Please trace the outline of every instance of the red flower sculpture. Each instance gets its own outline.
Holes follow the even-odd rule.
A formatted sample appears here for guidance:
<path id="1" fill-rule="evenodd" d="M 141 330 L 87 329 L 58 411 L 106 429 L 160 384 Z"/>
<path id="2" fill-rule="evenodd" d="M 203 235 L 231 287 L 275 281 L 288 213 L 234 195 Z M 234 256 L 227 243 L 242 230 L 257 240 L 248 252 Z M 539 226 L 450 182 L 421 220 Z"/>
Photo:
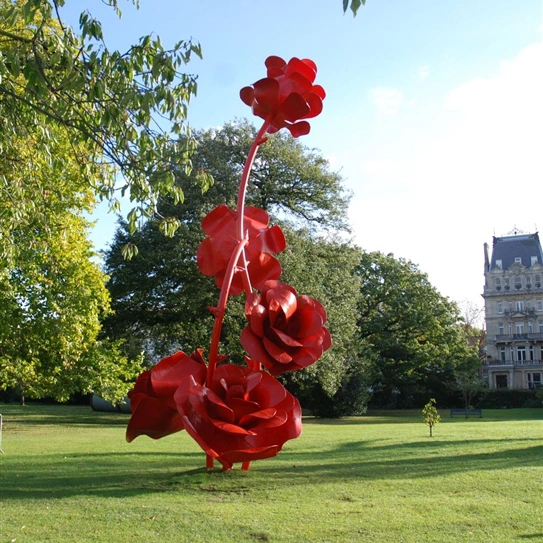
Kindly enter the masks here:
<path id="1" fill-rule="evenodd" d="M 240 91 L 241 98 L 264 121 L 249 151 L 241 177 L 236 211 L 221 204 L 203 219 L 202 227 L 206 237 L 197 249 L 197 264 L 204 275 L 213 276 L 221 291 L 217 306 L 212 308 L 214 320 L 207 367 L 200 349 L 189 357 L 183 351 L 162 360 L 153 369 L 142 372 L 130 394 L 132 413 L 125 436 L 129 442 L 142 434 L 157 439 L 185 429 L 207 454 L 206 466 L 211 469 L 216 458 L 227 471 L 237 462 L 243 462 L 242 469 L 248 469 L 250 461 L 276 456 L 286 441 L 298 437 L 301 432 L 301 410 L 299 402 L 274 377 L 285 372 L 304 368 L 318 360 L 331 345 L 331 337 L 325 325 L 327 317 L 322 304 L 308 296 L 298 296 L 293 288 L 277 281 L 282 271 L 280 263 L 273 255 L 282 252 L 286 246 L 284 234 L 278 226 L 269 227 L 269 216 L 264 210 L 244 205 L 251 168 L 258 149 L 266 141 L 265 134 L 287 128 L 295 138 L 310 132 L 310 124 L 305 120 L 321 113 L 325 93 L 322 87 L 314 84 L 317 68 L 311 60 L 293 58 L 287 63 L 276 55 L 266 59 L 267 77 Z M 229 295 L 245 292 L 247 296 L 245 311 L 249 324 L 242 332 L 241 343 L 251 358 L 246 358 L 247 366 L 220 364 L 225 358 L 219 354 L 222 326 Z M 261 371 L 262 364 L 268 371 Z"/>
<path id="2" fill-rule="evenodd" d="M 268 281 L 263 286 L 262 293 L 249 296 L 246 305 L 246 315 L 250 324 L 242 332 L 241 343 L 251 357 L 265 366 L 272 375 L 276 376 L 285 372 L 305 368 L 320 358 L 324 352 L 331 347 L 331 339 L 329 331 L 324 327 L 327 318 L 325 310 L 319 302 L 307 296 L 298 296 L 293 287 L 276 281 Z"/>
<path id="3" fill-rule="evenodd" d="M 128 443 L 140 435 L 147 435 L 155 440 L 179 431 L 184 428 L 181 416 L 178 412 L 173 397 L 175 392 L 182 382 L 188 382 L 191 377 L 197 382 L 204 382 L 206 373 L 206 366 L 202 356 L 202 351 L 198 350 L 189 357 L 184 352 L 179 352 L 162 360 L 150 370 L 144 371 L 138 378 L 132 391 L 128 393 L 131 403 L 132 416 L 129 422 L 126 433 Z"/>
<path id="4" fill-rule="evenodd" d="M 252 87 L 245 87 L 241 89 L 240 96 L 243 102 L 251 107 L 254 114 L 264 119 L 271 117 L 271 123 L 266 132 L 273 133 L 285 127 L 290 131 L 293 138 L 310 133 L 310 123 L 301 120 L 314 117 L 322 111 L 324 99 L 326 95 L 324 89 L 319 85 L 313 85 L 317 72 L 317 68 L 314 62 L 308 59 L 292 58 L 287 64 L 281 57 L 271 56 L 266 59 L 267 77 L 255 82 Z"/>
<path id="5" fill-rule="evenodd" d="M 278 253 L 284 251 L 286 244 L 284 235 L 279 226 L 268 227 L 269 216 L 263 209 L 245 206 L 244 221 L 245 228 L 248 233 L 249 242 L 245 249 L 245 255 L 248 264 L 247 268 L 252 285 L 258 289 L 265 281 L 278 278 L 282 271 L 280 263 L 271 253 Z M 237 244 L 236 235 L 237 212 L 224 205 L 220 205 L 209 213 L 202 221 L 202 227 L 207 236 L 200 245 L 197 251 L 197 260 L 200 271 L 206 276 L 215 276 L 215 281 L 218 287 L 222 287 L 225 274 L 231 255 Z M 244 291 L 241 269 L 243 265 L 240 257 L 238 264 L 238 269 L 235 273 L 230 289 L 230 294 L 237 295 Z"/>
<path id="6" fill-rule="evenodd" d="M 298 400 L 287 391 L 279 381 L 264 372 L 230 364 L 224 364 L 217 367 L 211 384 L 203 385 L 194 380 L 189 384 L 182 384 L 174 396 L 186 430 L 196 441 L 209 457 L 216 459 L 223 465 L 223 470 L 231 469 L 234 462 L 248 462 L 277 455 L 286 441 L 298 437 L 301 432 L 301 409 Z"/>

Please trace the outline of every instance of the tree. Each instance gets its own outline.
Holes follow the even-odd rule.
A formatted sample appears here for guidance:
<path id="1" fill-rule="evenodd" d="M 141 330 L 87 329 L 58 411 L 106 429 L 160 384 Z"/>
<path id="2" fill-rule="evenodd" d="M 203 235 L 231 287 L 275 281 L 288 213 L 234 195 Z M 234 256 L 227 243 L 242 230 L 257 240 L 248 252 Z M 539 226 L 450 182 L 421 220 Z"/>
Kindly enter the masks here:
<path id="1" fill-rule="evenodd" d="M 435 406 L 436 404 L 436 400 L 432 398 L 424 407 L 422 411 L 422 415 L 424 423 L 429 426 L 430 437 L 434 436 L 433 435 L 433 427 L 441 421 L 441 418 Z"/>
<path id="2" fill-rule="evenodd" d="M 216 304 L 218 292 L 212 280 L 199 273 L 194 256 L 202 239 L 201 220 L 215 206 L 224 203 L 234 206 L 240 174 L 255 129 L 244 120 L 214 130 L 201 131 L 194 135 L 200 147 L 195 159 L 195 167 L 205 167 L 217 181 L 204 197 L 181 174 L 178 179 L 189 197 L 182 206 L 163 201 L 164 213 L 178 218 L 181 226 L 172 239 L 164 238 L 152 222 L 146 224 L 131 237 L 125 223 L 120 224 L 111 247 L 106 254 L 105 267 L 110 279 L 108 283 L 112 298 L 113 313 L 104 322 L 105 332 L 114 338 L 125 338 L 135 351 L 145 347 L 150 360 L 154 361 L 180 347 L 187 352 L 208 345 L 211 335 L 212 317 L 207 308 Z M 358 279 L 351 273 L 358 259 L 349 244 L 322 238 L 327 231 L 346 230 L 345 217 L 349 195 L 343 190 L 340 176 L 330 170 L 326 161 L 314 150 L 309 150 L 293 139 L 280 133 L 272 136 L 261 148 L 252 174 L 246 202 L 264 208 L 276 222 L 280 217 L 291 221 L 290 226 L 283 222 L 287 238 L 287 250 L 279 256 L 285 270 L 282 280 L 287 281 L 301 292 L 318 299 L 327 307 L 335 347 L 316 364 L 319 369 L 308 368 L 306 376 L 313 376 L 312 371 L 319 372 L 317 380 L 327 394 L 333 394 L 341 384 L 343 365 L 358 350 L 349 348 L 356 335 L 356 298 L 359 292 Z M 238 337 L 246 322 L 241 298 L 233 298 L 229 303 L 222 339 L 222 350 L 241 361 L 243 356 Z M 128 261 L 123 258 L 122 249 L 129 242 L 138 246 L 138 257 Z M 307 377 L 300 377 L 296 386 L 306 387 Z"/>
<path id="3" fill-rule="evenodd" d="M 139 345 L 146 344 L 145 338 L 154 337 L 153 348 L 159 357 L 169 351 L 175 342 L 187 350 L 202 347 L 212 321 L 206 307 L 215 303 L 216 291 L 209 279 L 201 275 L 195 263 L 196 250 L 203 237 L 201 221 L 206 214 L 219 204 L 225 203 L 234 208 L 240 174 L 255 128 L 245 121 L 227 124 L 220 129 L 194 133 L 199 148 L 194 167 L 205 168 L 217 181 L 205 196 L 179 171 L 178 182 L 188 196 L 183 206 L 167 200 L 161 202 L 161 213 L 178 219 L 180 227 L 173 239 L 161 239 L 160 229 L 151 221 L 131 237 L 128 225 L 121 223 L 105 259 L 105 268 L 110 278 L 108 285 L 112 296 L 114 313 L 105 322 L 106 330 L 114 337 L 128 336 Z M 269 212 L 272 217 L 288 217 L 298 225 L 305 224 L 313 230 L 346 229 L 345 215 L 350 195 L 343 190 L 339 174 L 330 171 L 327 163 L 316 151 L 307 149 L 296 140 L 279 133 L 271 137 L 262 147 L 255 164 L 247 197 L 247 205 L 256 205 Z M 131 243 L 139 248 L 138 258 L 131 261 L 124 260 L 122 249 Z M 232 306 L 226 316 L 237 312 Z"/>
<path id="4" fill-rule="evenodd" d="M 284 281 L 294 286 L 299 291 L 318 299 L 326 308 L 328 316 L 327 324 L 333 339 L 333 347 L 325 352 L 318 362 L 302 371 L 285 374 L 284 381 L 288 388 L 295 390 L 303 405 L 308 408 L 317 416 L 339 416 L 360 414 L 364 412 L 369 398 L 369 385 L 366 362 L 359 358 L 360 346 L 359 333 L 357 325 L 360 294 L 360 281 L 356 273 L 361 251 L 346 241 L 313 236 L 307 231 L 285 229 L 287 240 L 287 249 L 279 256 L 282 264 Z"/>
<path id="5" fill-rule="evenodd" d="M 19 161 L 5 161 L 0 164 L 0 173 L 6 183 L 19 187 L 19 193 L 28 197 L 38 190 L 41 198 L 33 203 L 37 213 L 21 216 L 16 213 L 16 203 L 8 192 L 0 192 L 0 212 L 3 217 L 13 217 L 8 237 L 0 236 L 0 366 L 0 389 L 14 389 L 22 398 L 52 396 L 63 401 L 75 392 L 86 392 L 91 390 L 116 396 L 126 393 L 127 386 L 121 387 L 137 373 L 137 366 L 122 358 L 117 364 L 118 347 L 103 343 L 97 346 L 95 342 L 100 326 L 100 319 L 109 309 L 109 299 L 105 284 L 105 276 L 94 259 L 95 255 L 87 238 L 89 224 L 81 214 L 92 207 L 94 199 L 91 189 L 79 178 L 79 166 L 71 159 L 69 134 L 61 128 L 51 127 L 55 134 L 50 146 L 54 161 L 45 160 L 40 153 L 42 132 L 29 133 L 29 138 L 11 141 L 11 145 L 19 147 L 19 157 L 29 164 L 30 179 L 22 178 Z"/>
<path id="6" fill-rule="evenodd" d="M 462 396 L 465 412 L 465 417 L 469 419 L 469 411 L 472 407 L 472 400 L 485 389 L 485 385 L 483 377 L 481 374 L 481 366 L 478 358 L 474 358 L 472 366 L 465 364 L 460 368 L 455 371 L 456 385 Z"/>
<path id="7" fill-rule="evenodd" d="M 5 156 L 4 145 L 13 138 L 17 139 L 43 132 L 38 153 L 52 162 L 55 156 L 51 153 L 56 132 L 52 127 L 63 127 L 74 144 L 70 152 L 80 165 L 80 171 L 98 196 L 110 199 L 112 209 L 118 209 L 117 192 L 128 193 L 137 206 L 129 215 L 130 228 L 134 229 L 139 217 L 155 213 L 158 195 L 167 194 L 179 202 L 183 197 L 182 190 L 175 184 L 173 170 L 182 167 L 188 176 L 191 170 L 190 156 L 195 146 L 185 121 L 189 101 L 196 91 L 196 77 L 181 71 L 194 54 L 201 57 L 200 45 L 188 41 L 180 41 L 171 49 L 165 49 L 159 37 L 145 36 L 125 52 L 111 51 L 106 46 L 100 22 L 85 11 L 80 14 L 78 33 L 66 25 L 61 16 L 64 0 L 0 0 L 0 115 L 1 120 L 0 155 Z M 33 201 L 25 191 L 19 193 L 16 186 L 11 192 L 19 213 L 29 212 Z M 8 153 L 8 160 L 15 160 L 23 171 L 28 165 L 15 154 Z M 174 221 L 163 222 L 163 230 L 171 235 L 176 225 Z M 211 181 L 201 171 L 194 175 L 204 186 Z M 120 15 L 117 0 L 105 0 L 109 5 Z M 11 189 L 3 182 L 0 191 L 7 192 Z M 85 143 L 85 152 L 81 153 L 77 143 Z"/>
<path id="8" fill-rule="evenodd" d="M 364 342 L 363 355 L 372 358 L 374 402 L 399 407 L 409 407 L 429 392 L 445 395 L 454 388 L 454 367 L 471 355 L 460 326 L 459 310 L 454 303 L 439 294 L 424 275 L 412 262 L 375 252 L 364 252 L 357 271 L 361 281 L 360 318 L 360 338 Z"/>

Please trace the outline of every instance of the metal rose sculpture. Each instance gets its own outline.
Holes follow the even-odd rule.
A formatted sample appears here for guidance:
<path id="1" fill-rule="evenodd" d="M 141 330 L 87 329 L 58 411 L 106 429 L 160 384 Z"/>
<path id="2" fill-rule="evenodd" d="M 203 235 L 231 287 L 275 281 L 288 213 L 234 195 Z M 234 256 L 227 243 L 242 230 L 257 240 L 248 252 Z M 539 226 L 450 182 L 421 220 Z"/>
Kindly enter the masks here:
<path id="1" fill-rule="evenodd" d="M 264 210 L 244 205 L 251 168 L 259 147 L 266 142 L 265 134 L 287 128 L 294 138 L 309 133 L 311 125 L 305 120 L 320 114 L 325 93 L 322 87 L 314 84 L 317 68 L 312 60 L 292 58 L 288 63 L 275 55 L 266 59 L 267 76 L 240 91 L 241 99 L 264 121 L 250 149 L 241 178 L 236 210 L 220 204 L 201 221 L 205 237 L 197 251 L 197 261 L 200 271 L 207 276 L 213 276 L 220 292 L 217 306 L 209 309 L 215 316 L 207 363 L 200 348 L 191 355 L 179 352 L 160 361 L 157 365 L 141 374 L 130 392 L 132 414 L 125 437 L 130 442 L 141 434 L 157 439 L 185 429 L 206 454 L 206 467 L 212 468 L 216 459 L 227 471 L 237 462 L 247 471 L 251 461 L 276 456 L 286 442 L 301 435 L 301 408 L 299 402 L 276 378 L 280 374 L 305 368 L 318 360 L 331 345 L 331 338 L 326 326 L 326 311 L 319 302 L 308 296 L 298 294 L 293 287 L 278 281 L 283 269 L 274 255 L 286 249 L 285 237 L 279 226 L 269 226 L 269 216 Z M 229 295 L 246 295 L 245 312 L 248 324 L 241 334 L 241 343 L 247 353 L 245 367 L 226 362 L 227 356 L 219 354 L 220 337 Z"/>

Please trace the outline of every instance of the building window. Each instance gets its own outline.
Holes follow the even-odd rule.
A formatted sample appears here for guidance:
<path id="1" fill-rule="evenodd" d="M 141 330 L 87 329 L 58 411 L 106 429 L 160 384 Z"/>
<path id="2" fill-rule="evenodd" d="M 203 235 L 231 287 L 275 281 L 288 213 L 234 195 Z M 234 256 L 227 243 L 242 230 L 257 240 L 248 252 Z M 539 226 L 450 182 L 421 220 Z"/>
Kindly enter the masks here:
<path id="1" fill-rule="evenodd" d="M 522 362 L 526 361 L 526 347 L 522 346 L 518 347 L 517 348 L 517 360 L 518 362 Z"/>
<path id="2" fill-rule="evenodd" d="M 510 282 L 509 278 L 504 278 L 504 286 L 505 290 L 509 290 L 510 288 Z"/>
<path id="3" fill-rule="evenodd" d="M 537 310 L 538 311 L 543 311 L 543 300 L 537 300 L 536 304 Z"/>
<path id="4" fill-rule="evenodd" d="M 501 347 L 500 350 L 500 360 L 503 362 L 507 361 L 506 360 L 506 351 L 505 347 Z"/>
<path id="5" fill-rule="evenodd" d="M 534 322 L 530 321 L 528 323 L 528 333 L 531 334 L 532 334 L 534 330 L 533 329 L 533 323 Z"/>
<path id="6" fill-rule="evenodd" d="M 504 333 L 504 325 L 503 323 L 499 323 L 498 326 L 498 335 L 503 335 Z"/>
<path id="7" fill-rule="evenodd" d="M 520 290 L 522 288 L 522 284 L 521 277 L 519 276 L 515 276 L 514 281 L 514 287 L 516 290 Z"/>
<path id="8" fill-rule="evenodd" d="M 496 262 L 496 267 L 500 269 L 502 269 L 502 261 L 501 259 L 497 259 Z"/>
<path id="9" fill-rule="evenodd" d="M 540 288 L 541 286 L 541 276 L 539 275 L 535 275 L 535 284 L 536 288 Z"/>
<path id="10" fill-rule="evenodd" d="M 511 335 L 512 333 L 512 324 L 510 323 L 508 323 L 508 334 Z"/>
<path id="11" fill-rule="evenodd" d="M 526 288 L 529 289 L 530 289 L 532 285 L 531 284 L 531 278 L 532 277 L 528 276 L 526 278 Z"/>
<path id="12" fill-rule="evenodd" d="M 499 278 L 495 278 L 494 281 L 495 286 L 495 290 L 500 291 L 501 291 L 502 286 L 501 285 L 501 279 Z"/>
<path id="13" fill-rule="evenodd" d="M 542 383 L 541 374 L 540 372 L 534 372 L 532 373 L 527 373 L 528 384 L 528 388 L 532 389 L 541 386 Z"/>
<path id="14" fill-rule="evenodd" d="M 529 348 L 529 359 L 530 361 L 534 361 L 535 357 L 535 349 L 533 345 L 532 344 Z"/>
<path id="15" fill-rule="evenodd" d="M 518 335 L 524 334 L 524 323 L 522 322 L 516 322 L 515 325 L 515 330 Z"/>
<path id="16" fill-rule="evenodd" d="M 522 261 L 521 257 L 515 257 L 515 263 L 521 264 L 522 262 Z"/>
<path id="17" fill-rule="evenodd" d="M 524 302 L 522 301 L 516 301 L 516 311 L 519 312 L 523 312 L 524 310 Z"/>
<path id="18" fill-rule="evenodd" d="M 543 322 L 539 322 L 538 329 L 539 327 L 539 333 L 543 333 Z M 542 349 L 543 351 L 543 346 Z"/>
<path id="19" fill-rule="evenodd" d="M 503 302 L 497 302 L 497 313 L 499 314 L 503 314 Z M 542 302 L 541 300 L 542 304 L 543 304 L 543 299 Z M 542 309 L 543 311 L 543 308 Z"/>
<path id="20" fill-rule="evenodd" d="M 532 266 L 538 262 L 538 257 L 536 256 L 531 256 L 531 264 Z"/>
<path id="21" fill-rule="evenodd" d="M 503 389 L 507 389 L 508 387 L 508 379 L 507 375 L 497 375 L 495 376 L 496 382 L 496 388 Z"/>

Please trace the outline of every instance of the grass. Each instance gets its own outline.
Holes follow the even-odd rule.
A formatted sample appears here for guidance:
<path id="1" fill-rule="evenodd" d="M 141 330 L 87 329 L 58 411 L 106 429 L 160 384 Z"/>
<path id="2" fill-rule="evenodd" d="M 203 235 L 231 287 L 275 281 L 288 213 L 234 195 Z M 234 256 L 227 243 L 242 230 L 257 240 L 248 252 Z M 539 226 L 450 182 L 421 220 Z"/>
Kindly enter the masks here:
<path id="1" fill-rule="evenodd" d="M 1 481 L 0 542 L 19 543 L 146 543 L 150 541 L 200 543 L 290 542 L 439 543 L 445 542 L 502 543 L 543 541 L 543 409 L 484 411 L 482 419 L 451 418 L 444 412 L 432 439 L 418 412 L 380 413 L 340 421 L 305 419 L 303 436 L 287 444 L 278 458 L 254 462 L 249 472 L 204 470 L 204 454 L 184 432 L 155 442 L 143 436 L 128 445 L 123 438 L 128 416 L 120 414 L 93 413 L 88 407 L 0 405 L 4 426 L 0 471 Z"/>

